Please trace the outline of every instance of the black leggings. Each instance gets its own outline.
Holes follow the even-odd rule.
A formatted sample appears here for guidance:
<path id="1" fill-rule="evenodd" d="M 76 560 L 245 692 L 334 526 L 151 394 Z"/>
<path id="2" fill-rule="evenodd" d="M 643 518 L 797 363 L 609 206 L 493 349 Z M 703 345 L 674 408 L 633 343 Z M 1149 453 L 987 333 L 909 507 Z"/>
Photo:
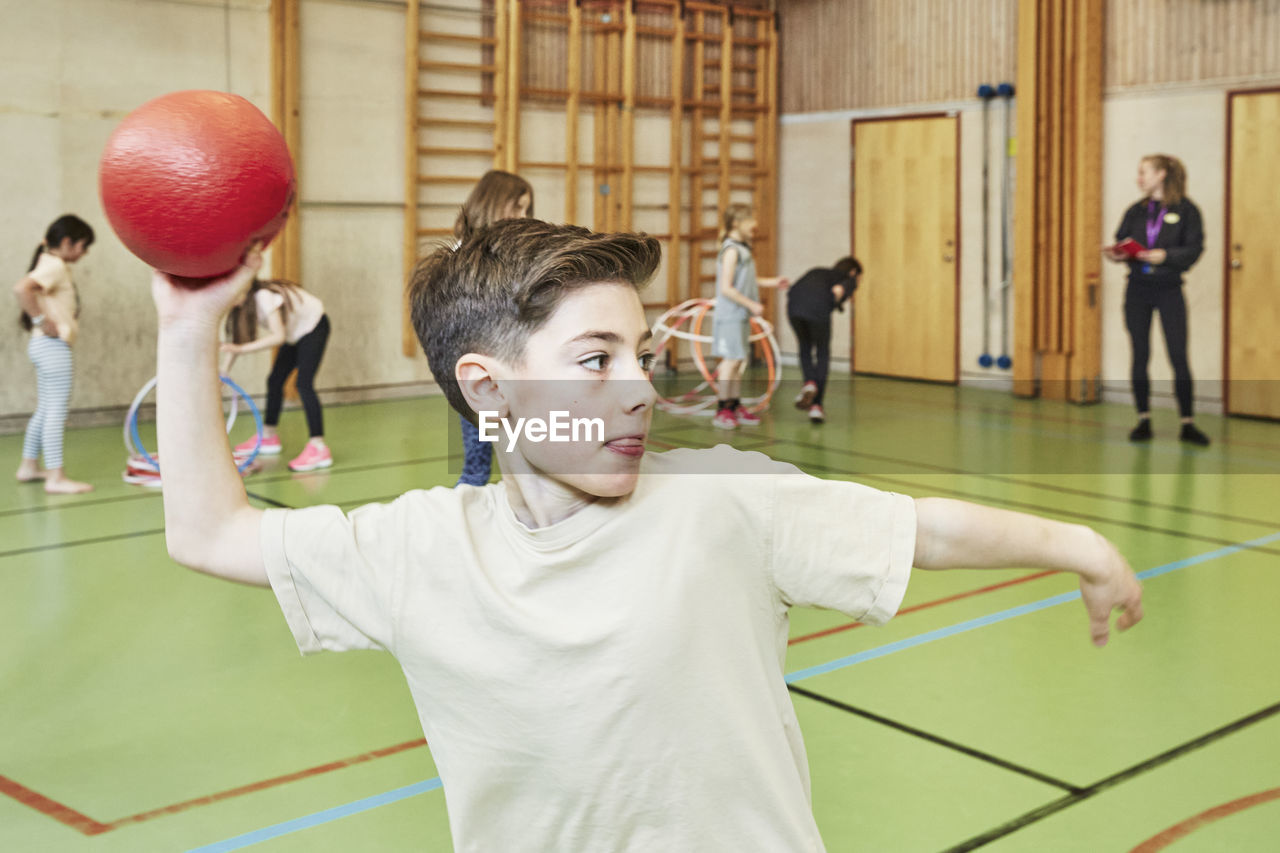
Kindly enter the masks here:
<path id="1" fill-rule="evenodd" d="M 314 386 L 314 378 L 322 360 L 330 331 L 330 324 L 326 314 L 313 330 L 303 337 L 295 344 L 285 344 L 279 347 L 272 369 L 267 381 L 267 400 L 265 424 L 275 427 L 278 423 L 283 402 L 284 386 L 290 373 L 297 369 L 296 387 L 304 409 L 309 431 L 311 437 L 320 437 L 324 435 L 322 410 Z"/>
<path id="2" fill-rule="evenodd" d="M 820 322 L 790 315 L 788 319 L 797 338 L 799 349 L 799 357 L 804 380 L 815 384 L 818 390 L 812 405 L 822 405 L 829 371 L 831 331 L 830 321 Z"/>
<path id="3" fill-rule="evenodd" d="M 1136 407 L 1139 413 L 1149 412 L 1150 383 L 1148 375 L 1152 313 L 1158 310 L 1169 358 L 1175 373 L 1175 391 L 1181 417 L 1192 417 L 1192 380 L 1187 357 L 1188 328 L 1186 307 L 1181 285 L 1163 284 L 1130 281 L 1126 290 L 1124 312 L 1132 346 L 1132 365 L 1131 378 Z"/>

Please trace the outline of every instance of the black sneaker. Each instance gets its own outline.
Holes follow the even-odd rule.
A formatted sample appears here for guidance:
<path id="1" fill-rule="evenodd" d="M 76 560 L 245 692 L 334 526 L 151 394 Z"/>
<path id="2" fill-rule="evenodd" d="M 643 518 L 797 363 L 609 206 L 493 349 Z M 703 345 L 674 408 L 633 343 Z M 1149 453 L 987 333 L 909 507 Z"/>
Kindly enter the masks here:
<path id="1" fill-rule="evenodd" d="M 1152 431 L 1149 418 L 1144 418 L 1139 421 L 1137 426 L 1129 433 L 1129 440 L 1132 442 L 1139 442 L 1150 441 L 1153 437 L 1153 431 Z"/>
<path id="2" fill-rule="evenodd" d="M 1180 441 L 1204 447 L 1209 446 L 1210 442 L 1209 437 L 1202 432 L 1192 423 L 1184 423 L 1181 428 L 1179 439 Z"/>

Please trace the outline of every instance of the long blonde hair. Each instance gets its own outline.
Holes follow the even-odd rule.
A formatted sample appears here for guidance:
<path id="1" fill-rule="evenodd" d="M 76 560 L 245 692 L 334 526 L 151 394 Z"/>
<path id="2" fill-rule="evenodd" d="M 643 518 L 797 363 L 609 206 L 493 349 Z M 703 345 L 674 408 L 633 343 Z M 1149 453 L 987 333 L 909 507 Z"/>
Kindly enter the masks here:
<path id="1" fill-rule="evenodd" d="M 1162 187 L 1163 202 L 1168 206 L 1178 205 L 1186 196 L 1187 181 L 1186 170 L 1182 162 L 1174 156 L 1163 154 L 1152 154 L 1144 157 L 1142 162 L 1148 162 L 1156 169 L 1166 172 Z"/>
<path id="2" fill-rule="evenodd" d="M 726 209 L 723 217 L 721 230 L 719 238 L 722 243 L 737 226 L 741 222 L 754 214 L 754 210 L 751 205 L 743 203 L 732 203 Z"/>
<path id="3" fill-rule="evenodd" d="M 240 303 L 231 308 L 226 318 L 226 333 L 232 343 L 246 343 L 256 340 L 258 324 L 256 297 L 257 292 L 266 289 L 283 296 L 283 303 L 280 309 L 283 323 L 287 327 L 295 292 L 300 289 L 297 284 L 281 279 L 262 280 L 255 277 L 247 293 Z"/>
<path id="4" fill-rule="evenodd" d="M 464 203 L 454 226 L 454 236 L 460 240 L 479 229 L 506 218 L 506 210 L 527 193 L 530 201 L 526 216 L 533 217 L 533 191 L 531 185 L 524 179 L 512 173 L 499 170 L 490 170 L 477 183 Z"/>

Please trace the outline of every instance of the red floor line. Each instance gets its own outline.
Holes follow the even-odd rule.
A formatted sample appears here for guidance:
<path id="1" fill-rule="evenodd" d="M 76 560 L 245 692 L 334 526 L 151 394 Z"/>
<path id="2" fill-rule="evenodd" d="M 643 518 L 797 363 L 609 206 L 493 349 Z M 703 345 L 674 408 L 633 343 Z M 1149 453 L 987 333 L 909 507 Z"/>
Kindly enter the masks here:
<path id="1" fill-rule="evenodd" d="M 420 738 L 280 776 L 121 818 L 105 825 L 0 775 L 0 792 L 5 794 L 87 835 L 97 835 L 126 825 L 134 825 L 160 817 L 172 815 L 200 806 L 208 805 L 388 756 L 425 745 L 425 740 Z M 899 609 L 898 615 L 904 615 L 1029 582 L 1056 573 L 1052 571 L 1041 571 L 1017 578 Z M 862 627 L 863 623 L 854 622 L 789 639 L 788 646 Z"/>
<path id="2" fill-rule="evenodd" d="M 1156 853 L 1204 826 L 1252 807 L 1280 798 L 1280 788 L 1274 788 L 1223 804 L 1207 810 L 1162 832 L 1132 849 L 1131 853 Z"/>
<path id="3" fill-rule="evenodd" d="M 952 602 L 999 590 L 1042 578 L 1057 573 L 1052 570 L 1045 570 L 1021 577 L 926 602 L 901 609 L 897 612 L 898 616 L 916 612 Z M 864 623 L 854 622 L 841 625 L 789 639 L 788 646 L 828 636 L 861 627 Z"/>
<path id="4" fill-rule="evenodd" d="M 111 825 L 103 824 L 22 785 L 0 774 L 0 792 L 29 807 L 36 810 L 85 835 L 98 835 L 111 829 Z"/>
<path id="5" fill-rule="evenodd" d="M 426 740 L 420 738 L 316 766 L 299 771 L 121 818 L 106 824 L 99 822 L 30 789 L 0 774 L 0 792 L 86 835 L 98 835 L 124 826 L 137 824 L 160 817 L 171 815 L 199 806 L 211 804 L 392 755 L 426 745 Z"/>
<path id="6" fill-rule="evenodd" d="M 182 802 L 115 820 L 108 825 L 106 829 L 114 829 L 123 826 L 141 823 L 155 818 L 172 815 L 192 808 L 211 804 L 337 770 L 426 745 L 425 739 L 419 738 L 413 740 L 367 752 L 359 755 L 326 763 L 299 771 Z"/>

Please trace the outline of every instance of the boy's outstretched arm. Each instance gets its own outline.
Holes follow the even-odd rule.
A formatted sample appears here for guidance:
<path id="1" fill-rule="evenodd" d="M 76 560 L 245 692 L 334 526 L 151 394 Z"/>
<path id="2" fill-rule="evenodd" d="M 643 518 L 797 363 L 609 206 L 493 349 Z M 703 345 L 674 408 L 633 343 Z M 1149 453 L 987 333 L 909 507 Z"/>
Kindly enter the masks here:
<path id="1" fill-rule="evenodd" d="M 249 252 L 243 265 L 233 272 L 198 289 L 184 287 L 158 271 L 153 275 L 152 290 L 159 317 L 157 357 L 157 432 L 163 484 L 166 541 L 170 557 L 189 568 L 234 581 L 261 586 L 269 586 L 259 540 L 261 511 L 249 506 L 243 484 L 234 464 L 224 428 L 218 368 L 218 327 L 227 310 L 249 286 L 262 258 L 256 249 Z"/>
<path id="2" fill-rule="evenodd" d="M 1125 559 L 1108 540 L 1087 526 L 1062 523 L 1037 516 L 941 498 L 916 499 L 917 533 L 914 566 L 921 569 L 986 568 L 1041 568 L 1072 572 L 1080 576 L 1081 593 L 1090 619 L 1090 631 L 1094 645 L 1105 646 L 1109 636 L 1111 611 L 1120 610 L 1117 627 L 1124 631 L 1142 619 L 1142 589 Z"/>

